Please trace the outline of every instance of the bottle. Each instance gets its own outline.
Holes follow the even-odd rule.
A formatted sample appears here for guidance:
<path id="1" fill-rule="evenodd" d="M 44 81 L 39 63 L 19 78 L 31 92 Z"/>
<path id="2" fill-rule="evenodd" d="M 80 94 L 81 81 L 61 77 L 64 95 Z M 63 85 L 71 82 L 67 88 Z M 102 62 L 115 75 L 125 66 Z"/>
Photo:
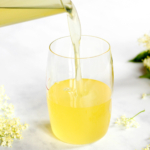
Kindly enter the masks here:
<path id="1" fill-rule="evenodd" d="M 70 0 L 0 0 L 0 27 L 9 25 L 22 22 L 39 18 L 48 16 L 57 14 L 66 12 L 66 8 L 64 8 L 64 6 L 67 7 L 67 4 L 70 4 Z"/>

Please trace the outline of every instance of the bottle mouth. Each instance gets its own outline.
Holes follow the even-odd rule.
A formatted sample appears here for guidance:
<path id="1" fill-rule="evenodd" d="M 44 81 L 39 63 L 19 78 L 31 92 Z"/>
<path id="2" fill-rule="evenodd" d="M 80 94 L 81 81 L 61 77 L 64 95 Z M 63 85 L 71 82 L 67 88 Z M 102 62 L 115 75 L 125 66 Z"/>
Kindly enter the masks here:
<path id="1" fill-rule="evenodd" d="M 67 43 L 70 44 L 71 41 L 71 38 L 72 37 L 68 36 L 62 37 L 55 40 L 49 45 L 49 48 L 50 52 L 57 56 L 70 59 L 86 59 L 98 57 L 103 55 L 107 53 L 111 50 L 110 44 L 105 40 L 101 38 L 93 36 L 86 35 L 82 35 L 81 37 L 81 41 L 80 43 L 82 47 L 82 38 L 86 38 L 90 39 L 88 40 L 89 42 L 87 42 L 87 45 L 91 42 L 89 41 L 91 39 L 93 41 L 93 39 L 98 42 L 99 40 L 99 43 L 103 43 L 104 46 L 105 44 L 105 48 L 102 49 L 106 49 L 102 51 L 104 52 L 100 52 L 100 51 L 97 53 L 91 56 L 82 56 L 78 58 L 70 57 L 66 55 L 59 54 L 59 52 L 57 52 L 53 49 L 56 49 L 52 47 L 54 47 L 54 45 L 58 45 L 56 44 L 60 45 L 60 41 L 62 41 L 66 39 L 69 39 L 70 41 L 70 42 Z M 99 49 L 100 49 L 102 45 L 97 47 L 99 47 Z M 94 46 L 94 42 L 91 43 L 93 43 L 93 47 Z M 92 45 L 91 47 L 91 52 L 92 50 Z"/>

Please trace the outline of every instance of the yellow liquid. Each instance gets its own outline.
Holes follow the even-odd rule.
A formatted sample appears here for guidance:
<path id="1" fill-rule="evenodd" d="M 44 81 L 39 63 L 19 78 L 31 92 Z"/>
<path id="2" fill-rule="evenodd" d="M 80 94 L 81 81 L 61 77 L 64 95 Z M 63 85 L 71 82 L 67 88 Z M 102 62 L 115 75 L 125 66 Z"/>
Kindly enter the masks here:
<path id="1" fill-rule="evenodd" d="M 57 14 L 65 12 L 65 9 L 61 8 L 59 9 L 55 8 L 57 9 L 35 8 L 0 8 L 0 27 L 13 24 L 22 22 L 35 19 L 48 16 Z"/>
<path id="2" fill-rule="evenodd" d="M 105 84 L 102 82 L 96 80 L 88 79 L 82 79 L 82 81 L 84 89 L 83 93 L 81 95 L 77 95 L 72 91 L 71 84 L 75 82 L 74 81 L 70 79 L 68 80 L 61 81 L 59 82 L 54 84 L 49 90 L 47 94 L 47 99 L 48 105 L 51 124 L 52 130 L 55 136 L 59 139 L 65 142 L 75 144 L 85 144 L 93 142 L 103 137 L 107 131 L 109 125 L 111 114 L 111 91 L 109 87 Z"/>

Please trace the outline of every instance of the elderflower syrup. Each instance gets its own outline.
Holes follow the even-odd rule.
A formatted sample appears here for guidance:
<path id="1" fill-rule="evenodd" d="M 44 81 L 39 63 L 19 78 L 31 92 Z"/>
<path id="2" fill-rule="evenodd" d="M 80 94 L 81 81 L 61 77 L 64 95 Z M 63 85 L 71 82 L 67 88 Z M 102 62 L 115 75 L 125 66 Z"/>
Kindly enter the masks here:
<path id="1" fill-rule="evenodd" d="M 65 142 L 75 144 L 84 144 L 91 143 L 103 137 L 106 133 L 109 125 L 111 114 L 111 91 L 109 87 L 105 84 L 102 82 L 96 80 L 88 79 L 82 79 L 82 83 L 85 91 L 80 95 L 78 95 L 75 99 L 73 89 L 71 90 L 65 90 L 64 91 L 65 87 L 69 87 L 71 81 L 69 80 L 60 81 L 59 83 L 56 83 L 49 89 L 47 97 L 50 118 L 52 130 L 55 136 L 59 139 Z M 99 91 L 104 91 L 102 92 Z"/>

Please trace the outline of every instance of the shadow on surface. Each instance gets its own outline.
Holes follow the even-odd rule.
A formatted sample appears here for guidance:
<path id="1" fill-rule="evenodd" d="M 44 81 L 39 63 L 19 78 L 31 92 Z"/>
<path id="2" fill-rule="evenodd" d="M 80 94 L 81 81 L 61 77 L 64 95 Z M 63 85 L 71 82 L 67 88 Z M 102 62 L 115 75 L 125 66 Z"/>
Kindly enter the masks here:
<path id="1" fill-rule="evenodd" d="M 41 125 L 41 123 L 39 124 L 37 124 L 37 128 L 38 128 L 43 132 L 47 134 L 50 138 L 50 142 L 52 146 L 53 144 L 53 148 L 54 146 L 56 150 L 68 149 L 73 148 L 71 149 L 76 148 L 78 148 L 84 146 L 82 145 L 78 145 L 68 144 L 61 141 L 53 134 L 50 123 L 48 122 L 50 121 L 43 121 Z"/>

